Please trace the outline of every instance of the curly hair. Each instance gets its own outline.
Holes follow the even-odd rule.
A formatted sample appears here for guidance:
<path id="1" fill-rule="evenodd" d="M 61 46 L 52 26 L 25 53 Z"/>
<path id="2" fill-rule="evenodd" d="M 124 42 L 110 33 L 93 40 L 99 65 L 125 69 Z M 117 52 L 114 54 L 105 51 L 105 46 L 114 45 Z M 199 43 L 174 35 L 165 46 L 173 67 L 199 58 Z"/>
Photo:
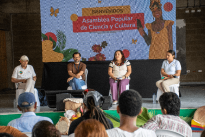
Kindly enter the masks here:
<path id="1" fill-rule="evenodd" d="M 180 100 L 178 96 L 176 96 L 178 95 L 172 92 L 166 92 L 162 94 L 159 99 L 160 104 L 161 108 L 162 109 L 166 109 L 167 113 L 167 114 L 177 116 L 179 116 L 180 110 Z"/>
<path id="2" fill-rule="evenodd" d="M 130 89 L 131 90 L 127 90 L 122 93 L 119 98 L 119 106 L 121 114 L 122 114 L 133 117 L 138 115 L 141 109 L 142 105 L 142 98 L 138 92 L 134 90 Z"/>
<path id="3" fill-rule="evenodd" d="M 153 0 L 150 2 L 150 6 L 149 7 L 152 12 L 156 10 L 157 9 L 161 9 L 162 3 L 161 5 L 160 0 Z"/>
<path id="4" fill-rule="evenodd" d="M 59 137 L 61 136 L 59 130 L 56 129 L 54 125 L 50 122 L 45 120 L 41 121 L 39 121 L 39 122 L 35 124 L 32 130 L 32 137 Z"/>
<path id="5" fill-rule="evenodd" d="M 126 59 L 123 52 L 121 51 L 123 50 L 119 50 L 115 51 L 113 61 L 114 63 L 116 61 L 115 56 L 116 52 L 119 52 L 121 53 L 122 57 L 121 61 L 123 62 L 121 63 L 124 63 Z"/>

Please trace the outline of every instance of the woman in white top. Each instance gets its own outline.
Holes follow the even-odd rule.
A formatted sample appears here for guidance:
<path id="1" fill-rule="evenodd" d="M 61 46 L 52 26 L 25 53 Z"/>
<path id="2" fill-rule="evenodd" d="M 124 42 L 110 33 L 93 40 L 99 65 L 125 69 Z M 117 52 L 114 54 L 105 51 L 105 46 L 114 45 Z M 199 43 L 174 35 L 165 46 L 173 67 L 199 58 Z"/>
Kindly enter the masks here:
<path id="1" fill-rule="evenodd" d="M 110 77 L 109 81 L 110 85 L 111 93 L 112 91 L 113 104 L 116 104 L 118 99 L 118 87 L 119 89 L 119 95 L 124 91 L 126 90 L 126 85 L 130 84 L 129 83 L 130 78 L 129 77 L 131 73 L 131 65 L 129 61 L 125 59 L 123 52 L 121 50 L 117 50 L 114 55 L 114 58 L 109 65 L 108 72 L 108 74 Z"/>
<path id="2" fill-rule="evenodd" d="M 169 86 L 174 84 L 178 84 L 179 83 L 179 79 L 181 72 L 181 65 L 179 61 L 173 58 L 175 58 L 175 52 L 173 50 L 169 50 L 167 53 L 167 60 L 164 60 L 161 68 L 161 73 L 162 79 L 156 82 L 156 86 L 161 90 L 164 92 L 170 92 Z"/>

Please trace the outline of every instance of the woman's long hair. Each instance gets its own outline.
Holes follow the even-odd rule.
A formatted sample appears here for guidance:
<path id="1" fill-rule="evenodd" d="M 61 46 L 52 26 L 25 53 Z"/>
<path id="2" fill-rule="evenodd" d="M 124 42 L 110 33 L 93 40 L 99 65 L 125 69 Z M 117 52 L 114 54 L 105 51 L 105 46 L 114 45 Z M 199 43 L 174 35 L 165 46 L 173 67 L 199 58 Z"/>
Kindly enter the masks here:
<path id="1" fill-rule="evenodd" d="M 89 119 L 82 121 L 77 127 L 74 133 L 75 133 L 75 137 L 108 137 L 108 136 L 105 129 L 104 125 L 98 121 L 94 119 Z"/>
<path id="2" fill-rule="evenodd" d="M 106 129 L 110 129 L 111 128 L 110 125 L 107 120 L 106 117 L 102 111 L 97 105 L 96 107 L 94 101 L 93 97 L 88 97 L 87 100 L 87 106 L 88 104 L 87 108 L 88 107 L 90 112 L 89 116 L 91 119 L 95 119 L 102 123 L 105 127 Z"/>
<path id="3" fill-rule="evenodd" d="M 115 56 L 116 52 L 118 52 L 119 51 L 121 53 L 122 57 L 121 61 L 122 61 L 123 64 L 126 59 L 123 52 L 122 51 L 122 50 L 118 50 L 116 51 L 115 50 L 113 61 L 114 63 L 116 61 Z"/>

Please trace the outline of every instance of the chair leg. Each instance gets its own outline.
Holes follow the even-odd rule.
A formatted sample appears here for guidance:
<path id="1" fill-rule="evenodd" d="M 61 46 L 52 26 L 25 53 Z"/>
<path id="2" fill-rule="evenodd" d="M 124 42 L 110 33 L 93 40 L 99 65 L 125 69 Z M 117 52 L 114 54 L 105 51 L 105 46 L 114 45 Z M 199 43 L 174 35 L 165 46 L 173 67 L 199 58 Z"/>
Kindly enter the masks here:
<path id="1" fill-rule="evenodd" d="M 180 87 L 179 90 L 179 97 L 182 97 L 180 90 Z"/>

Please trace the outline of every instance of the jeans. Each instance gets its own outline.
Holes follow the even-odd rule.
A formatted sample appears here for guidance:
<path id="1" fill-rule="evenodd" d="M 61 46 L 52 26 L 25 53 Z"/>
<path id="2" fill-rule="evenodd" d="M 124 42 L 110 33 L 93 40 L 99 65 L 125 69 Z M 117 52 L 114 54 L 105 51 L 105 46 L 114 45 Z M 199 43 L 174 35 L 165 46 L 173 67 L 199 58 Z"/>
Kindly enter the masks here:
<path id="1" fill-rule="evenodd" d="M 84 84 L 85 86 L 85 81 L 80 79 L 74 78 L 72 80 L 68 82 L 71 87 L 72 85 L 72 90 L 80 90 L 83 88 L 81 88 Z"/>

